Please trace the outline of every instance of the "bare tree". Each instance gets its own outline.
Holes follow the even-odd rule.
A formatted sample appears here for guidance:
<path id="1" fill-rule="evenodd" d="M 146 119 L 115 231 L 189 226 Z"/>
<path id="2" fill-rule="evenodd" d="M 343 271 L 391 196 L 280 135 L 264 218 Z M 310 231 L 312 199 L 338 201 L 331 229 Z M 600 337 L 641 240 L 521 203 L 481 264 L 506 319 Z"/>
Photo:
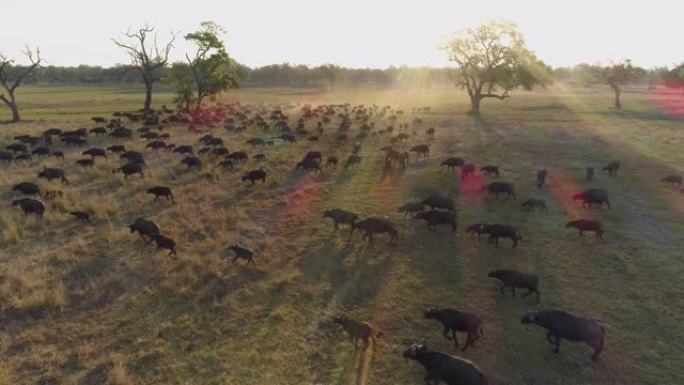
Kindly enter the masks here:
<path id="1" fill-rule="evenodd" d="M 40 67 L 42 61 L 39 48 L 35 48 L 35 53 L 27 45 L 24 53 L 30 61 L 30 65 L 26 67 L 18 67 L 13 65 L 14 60 L 7 58 L 4 54 L 0 52 L 0 83 L 8 95 L 4 93 L 0 93 L 0 98 L 12 112 L 12 122 L 15 123 L 21 120 L 15 95 L 15 91 L 22 83 L 36 68 Z"/>
<path id="2" fill-rule="evenodd" d="M 146 89 L 146 96 L 143 111 L 146 116 L 149 113 L 152 101 L 152 95 L 153 85 L 161 79 L 161 70 L 168 62 L 169 54 L 172 48 L 177 35 L 176 33 L 172 32 L 170 41 L 162 47 L 158 44 L 157 37 L 153 27 L 146 25 L 135 32 L 130 32 L 122 33 L 123 37 L 118 40 L 112 38 L 112 41 L 118 46 L 126 51 L 130 57 L 133 66 L 140 72 Z"/>
<path id="3" fill-rule="evenodd" d="M 623 86 L 624 86 L 642 77 L 645 72 L 643 69 L 633 66 L 630 60 L 624 60 L 623 62 L 606 65 L 597 64 L 593 68 L 594 73 L 598 79 L 610 86 L 614 93 L 615 97 L 614 107 L 617 109 L 622 109 L 621 95 Z"/>

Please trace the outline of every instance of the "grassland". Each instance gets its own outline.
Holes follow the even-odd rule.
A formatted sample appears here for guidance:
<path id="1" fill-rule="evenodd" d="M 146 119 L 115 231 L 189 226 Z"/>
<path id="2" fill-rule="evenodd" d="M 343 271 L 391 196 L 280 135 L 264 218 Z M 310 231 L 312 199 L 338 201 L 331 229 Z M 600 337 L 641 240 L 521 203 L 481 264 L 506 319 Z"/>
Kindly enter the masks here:
<path id="1" fill-rule="evenodd" d="M 429 141 L 419 128 L 408 144 L 430 142 L 433 156 L 427 161 L 411 163 L 407 170 L 383 174 L 380 148 L 388 137 L 374 137 L 363 142 L 363 165 L 356 171 L 333 170 L 315 176 L 293 171 L 294 163 L 310 148 L 345 159 L 352 144 L 336 145 L 329 131 L 319 144 L 278 145 L 267 151 L 268 182 L 249 188 L 239 182 L 241 172 L 256 165 L 252 162 L 231 173 L 209 166 L 188 173 L 170 153 L 149 153 L 146 178 L 124 178 L 110 173 L 117 160 L 100 161 L 93 170 L 81 171 L 72 162 L 81 155 L 67 153 L 67 161 L 37 160 L 27 164 L 0 165 L 0 352 L 0 381 L 9 384 L 422 384 L 424 371 L 418 364 L 400 357 L 409 343 L 423 337 L 435 349 L 455 353 L 452 343 L 442 338 L 440 325 L 421 317 L 430 304 L 474 311 L 485 320 L 485 336 L 462 356 L 475 362 L 494 384 L 681 384 L 684 378 L 684 291 L 682 258 L 684 194 L 657 184 L 667 173 L 684 173 L 684 125 L 676 117 L 680 100 L 674 96 L 624 95 L 625 111 L 612 111 L 609 92 L 555 88 L 483 105 L 484 120 L 476 123 L 465 114 L 466 98 L 451 90 L 239 90 L 225 95 L 225 100 L 246 103 L 376 103 L 405 109 L 410 120 L 412 107 L 431 106 L 431 111 L 414 114 L 436 128 L 436 139 Z M 71 128 L 91 125 L 88 117 L 138 107 L 143 95 L 128 89 L 26 87 L 21 94 L 25 123 L 0 126 L 0 146 L 19 133 L 37 133 L 49 127 Z M 607 349 L 598 362 L 591 362 L 587 346 L 564 342 L 559 356 L 551 353 L 542 329 L 520 325 L 520 318 L 529 308 L 561 308 L 604 321 L 608 326 Z M 10 204 L 12 184 L 36 180 L 36 170 L 46 164 L 65 167 L 71 182 L 62 198 L 49 202 L 45 219 L 26 218 Z M 438 167 L 440 160 L 452 154 L 481 164 L 497 164 L 503 168 L 502 179 L 516 183 L 518 203 L 467 193 L 454 174 Z M 381 235 L 370 245 L 357 236 L 347 244 L 347 229 L 333 233 L 332 224 L 321 220 L 321 210 L 336 205 L 365 215 L 386 214 L 400 225 L 400 242 L 391 247 Z M 429 232 L 424 223 L 402 218 L 395 210 L 405 201 L 433 191 L 456 197 L 460 228 L 455 236 L 445 229 Z M 498 286 L 485 275 L 497 266 L 540 274 L 542 302 L 499 295 Z M 355 354 L 342 331 L 329 323 L 340 312 L 372 323 L 385 332 L 376 349 Z M 463 228 L 472 222 L 496 222 L 517 225 L 525 240 L 514 250 L 504 241 L 500 248 L 465 236 Z M 179 243 L 178 257 L 168 257 L 129 232 L 127 225 L 139 215 L 152 218 Z M 588 186 L 608 188 L 613 209 L 588 211 L 569 199 L 573 192 Z M 577 217 L 601 218 L 607 230 L 603 241 L 578 237 L 563 224 Z M 257 268 L 228 264 L 226 248 L 235 242 L 257 251 Z M 584 182 L 584 167 L 599 166 L 615 158 L 624 165 L 617 179 L 600 175 L 592 182 Z M 153 203 L 143 191 L 156 184 L 173 186 L 177 204 Z M 546 198 L 550 214 L 524 214 L 518 202 L 529 197 Z M 254 130 L 236 135 L 217 129 L 231 150 L 246 149 L 244 139 L 261 134 Z M 66 212 L 77 209 L 94 211 L 93 225 L 77 224 Z M 172 142 L 197 144 L 197 138 L 180 127 L 171 127 Z M 549 186 L 539 191 L 533 183 L 537 167 L 550 169 Z M 108 146 L 110 138 L 88 138 L 92 146 Z M 124 144 L 140 150 L 146 143 L 137 139 Z M 169 102 L 170 95 L 162 94 L 156 103 Z"/>

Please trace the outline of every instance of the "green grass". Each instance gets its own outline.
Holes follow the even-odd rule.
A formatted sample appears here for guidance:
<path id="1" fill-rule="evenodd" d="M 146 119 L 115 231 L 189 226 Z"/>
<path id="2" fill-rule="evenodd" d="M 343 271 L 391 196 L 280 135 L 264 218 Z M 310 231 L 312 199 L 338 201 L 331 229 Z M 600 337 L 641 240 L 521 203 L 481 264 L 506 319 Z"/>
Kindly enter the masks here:
<path id="1" fill-rule="evenodd" d="M 657 183 L 667 173 L 682 173 L 681 122 L 664 113 L 654 97 L 637 93 L 624 95 L 625 112 L 610 109 L 611 95 L 603 90 L 566 90 L 558 88 L 485 103 L 480 124 L 465 115 L 465 96 L 451 90 L 342 89 L 338 90 L 246 89 L 227 93 L 224 100 L 245 103 L 338 103 L 391 105 L 405 110 L 406 122 L 419 115 L 425 122 L 408 144 L 430 143 L 433 156 L 426 162 L 411 162 L 407 170 L 383 175 L 380 147 L 388 143 L 385 135 L 364 140 L 359 170 L 331 170 L 315 176 L 292 171 L 295 163 L 311 148 L 345 159 L 353 143 L 335 144 L 333 123 L 319 144 L 277 145 L 267 151 L 268 182 L 250 188 L 240 182 L 241 172 L 258 166 L 252 161 L 233 172 L 218 170 L 210 159 L 201 172 L 187 172 L 170 153 L 149 153 L 145 179 L 110 174 L 118 160 L 99 161 L 94 170 L 80 171 L 73 163 L 83 149 L 70 149 L 65 163 L 50 158 L 23 165 L 0 165 L 0 258 L 0 304 L 2 324 L 0 379 L 8 383 L 223 384 L 423 384 L 423 367 L 400 356 L 410 343 L 425 337 L 431 347 L 473 360 L 494 384 L 679 384 L 683 376 L 684 327 L 681 246 L 684 239 L 684 195 Z M 25 123 L 0 126 L 0 146 L 19 133 L 37 133 L 48 127 L 92 127 L 88 117 L 139 108 L 143 93 L 121 88 L 24 87 L 21 96 Z M 487 273 L 500 266 L 540 274 L 543 308 L 563 308 L 608 324 L 606 351 L 595 364 L 586 345 L 564 342 L 559 356 L 552 354 L 542 329 L 520 325 L 522 314 L 536 306 L 534 300 L 501 296 Z M 480 165 L 495 164 L 503 169 L 501 180 L 515 182 L 518 202 L 467 194 L 454 174 L 437 166 L 452 153 Z M 9 205 L 13 183 L 36 180 L 36 170 L 46 164 L 66 168 L 70 186 L 38 182 L 45 188 L 65 190 L 64 198 L 49 202 L 45 219 L 25 218 Z M 322 209 L 339 206 L 363 215 L 386 214 L 399 225 L 400 241 L 392 247 L 382 235 L 369 245 L 357 234 L 347 243 L 348 229 L 332 232 L 332 224 L 321 219 Z M 485 336 L 464 354 L 455 351 L 451 342 L 441 337 L 441 326 L 421 316 L 431 304 L 477 312 L 485 322 Z M 443 227 L 431 233 L 424 223 L 402 218 L 395 210 L 407 200 L 437 191 L 457 198 L 459 229 L 454 236 Z M 371 323 L 385 332 L 376 349 L 355 354 L 342 330 L 331 325 L 332 316 L 342 313 Z M 499 248 L 463 234 L 464 227 L 473 222 L 500 222 L 517 226 L 525 238 L 515 250 L 504 240 Z M 168 257 L 129 232 L 127 225 L 140 215 L 154 219 L 179 245 L 178 257 Z M 584 187 L 606 187 L 614 208 L 589 212 L 570 200 L 571 194 Z M 599 217 L 607 229 L 604 241 L 578 237 L 563 224 L 577 217 Z M 257 268 L 229 264 L 227 247 L 235 242 L 256 251 Z M 264 135 L 254 127 L 241 135 L 217 129 L 231 151 L 257 152 L 243 144 L 248 137 Z M 616 158 L 624 165 L 617 179 L 599 173 L 593 182 L 584 182 L 584 167 L 599 167 Z M 172 186 L 177 203 L 152 202 L 144 191 L 155 184 Z M 526 214 L 518 205 L 529 197 L 546 198 L 550 214 Z M 197 139 L 181 126 L 168 128 L 174 143 L 197 145 Z M 92 226 L 77 224 L 66 212 L 83 208 L 96 213 Z M 549 186 L 539 191 L 533 183 L 537 167 L 550 169 Z M 424 138 L 423 129 L 433 125 L 438 129 L 435 140 Z M 88 138 L 91 146 L 109 146 L 109 138 Z M 137 139 L 124 143 L 130 149 L 142 149 L 146 143 Z M 170 94 L 160 94 L 154 104 L 169 103 Z M 430 112 L 412 113 L 412 107 L 432 106 Z M 288 112 L 293 120 L 300 114 L 295 107 Z M 376 130 L 389 123 L 376 118 Z"/>

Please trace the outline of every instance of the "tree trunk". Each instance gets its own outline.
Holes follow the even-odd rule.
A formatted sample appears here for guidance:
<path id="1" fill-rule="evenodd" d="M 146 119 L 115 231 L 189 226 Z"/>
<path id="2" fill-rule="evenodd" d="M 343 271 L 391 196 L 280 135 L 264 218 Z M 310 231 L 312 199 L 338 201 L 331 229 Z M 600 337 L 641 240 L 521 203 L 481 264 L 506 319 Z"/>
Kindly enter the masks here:
<path id="1" fill-rule="evenodd" d="M 152 93 L 153 83 L 151 82 L 147 82 L 145 83 L 146 93 L 145 100 L 144 104 L 143 113 L 145 117 L 147 117 L 149 113 L 151 107 L 152 97 Z"/>
<path id="2" fill-rule="evenodd" d="M 615 96 L 615 101 L 614 106 L 616 109 L 620 109 L 622 108 L 621 99 L 620 101 L 621 91 L 619 87 L 613 87 L 614 92 Z"/>
<path id="3" fill-rule="evenodd" d="M 0 98 L 11 111 L 12 113 L 12 123 L 16 123 L 20 121 L 21 119 L 15 97 L 14 96 L 10 91 L 9 95 L 9 99 L 4 96 L 5 95 L 0 94 Z"/>
<path id="4" fill-rule="evenodd" d="M 10 105 L 9 106 L 12 112 L 12 122 L 15 123 L 19 122 L 21 119 L 16 101 Z"/>
<path id="5" fill-rule="evenodd" d="M 482 98 L 478 95 L 471 95 L 470 98 L 471 105 L 471 109 L 468 113 L 469 115 L 476 116 L 480 116 L 480 103 Z"/>

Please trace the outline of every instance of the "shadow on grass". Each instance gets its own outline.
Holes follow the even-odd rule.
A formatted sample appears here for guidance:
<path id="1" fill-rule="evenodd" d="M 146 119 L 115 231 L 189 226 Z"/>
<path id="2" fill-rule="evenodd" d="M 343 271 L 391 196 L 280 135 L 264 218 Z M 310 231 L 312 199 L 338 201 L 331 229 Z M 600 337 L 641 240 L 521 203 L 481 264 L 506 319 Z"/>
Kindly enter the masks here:
<path id="1" fill-rule="evenodd" d="M 238 271 L 237 275 L 224 278 L 213 276 L 206 274 L 200 278 L 201 287 L 197 288 L 203 290 L 203 295 L 196 300 L 200 304 L 208 306 L 215 302 L 219 302 L 232 293 L 236 293 L 258 281 L 263 281 L 268 277 L 268 273 L 255 267 L 228 263 L 227 269 Z"/>
<path id="2" fill-rule="evenodd" d="M 328 282 L 333 290 L 342 290 L 339 296 L 340 303 L 347 307 L 361 307 L 370 302 L 381 288 L 380 276 L 389 269 L 391 261 L 387 253 L 392 247 L 388 245 L 386 239 L 379 237 L 371 242 L 362 241 L 357 233 L 349 242 L 349 230 L 343 229 L 331 235 L 330 239 L 301 258 L 297 266 L 302 273 L 304 279 L 310 282 Z"/>
<path id="3" fill-rule="evenodd" d="M 613 108 L 600 111 L 589 112 L 586 114 L 594 114 L 606 118 L 620 118 L 634 120 L 642 120 L 646 122 L 658 121 L 673 122 L 681 122 L 682 119 L 664 112 L 655 110 L 640 111 L 626 110 L 619 110 Z"/>
<path id="4" fill-rule="evenodd" d="M 78 265 L 65 275 L 65 281 L 68 286 L 70 295 L 69 303 L 79 304 L 71 309 L 75 311 L 84 311 L 97 309 L 105 307 L 111 304 L 128 290 L 122 280 L 112 279 L 112 271 L 115 270 L 114 261 L 107 258 L 93 258 Z M 93 290 L 91 293 L 87 294 L 81 289 L 90 286 L 96 286 L 98 290 Z"/>
<path id="5" fill-rule="evenodd" d="M 566 104 L 560 103 L 552 103 L 550 104 L 536 105 L 522 106 L 518 107 L 519 110 L 526 111 L 545 111 L 556 110 L 554 111 L 563 110 L 572 110 Z"/>
<path id="6" fill-rule="evenodd" d="M 382 168 L 382 172 L 380 182 L 384 182 L 389 181 L 398 183 L 401 179 L 405 172 L 405 170 L 400 167 L 386 167 L 386 166 Z"/>

